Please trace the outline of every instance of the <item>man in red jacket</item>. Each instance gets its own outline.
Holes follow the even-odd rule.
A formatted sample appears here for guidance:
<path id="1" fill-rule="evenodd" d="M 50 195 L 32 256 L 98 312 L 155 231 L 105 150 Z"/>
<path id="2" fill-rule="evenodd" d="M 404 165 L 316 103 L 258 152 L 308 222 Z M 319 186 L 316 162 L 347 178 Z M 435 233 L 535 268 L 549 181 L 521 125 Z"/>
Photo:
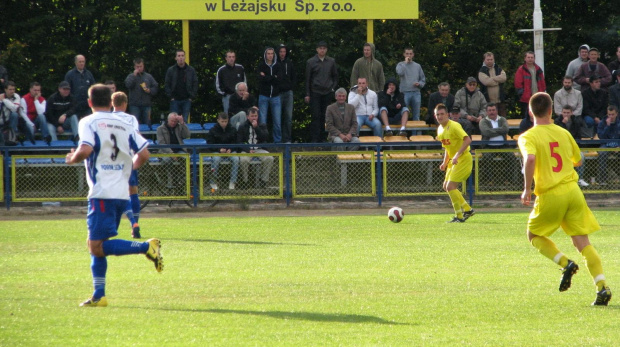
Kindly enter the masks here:
<path id="1" fill-rule="evenodd" d="M 525 54 L 525 63 L 516 70 L 514 81 L 515 89 L 519 97 L 519 101 L 522 112 L 522 118 L 528 117 L 528 103 L 531 96 L 537 92 L 546 92 L 546 85 L 542 69 L 535 62 L 535 54 L 531 51 L 527 51 Z"/>

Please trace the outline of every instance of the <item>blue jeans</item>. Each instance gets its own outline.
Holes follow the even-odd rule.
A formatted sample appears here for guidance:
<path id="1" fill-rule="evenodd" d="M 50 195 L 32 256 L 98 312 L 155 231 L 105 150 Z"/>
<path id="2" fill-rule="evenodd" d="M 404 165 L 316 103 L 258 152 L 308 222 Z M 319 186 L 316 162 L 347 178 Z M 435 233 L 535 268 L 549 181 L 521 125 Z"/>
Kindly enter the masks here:
<path id="1" fill-rule="evenodd" d="M 222 96 L 223 112 L 227 114 L 228 114 L 229 108 L 229 101 L 232 94 L 227 94 L 229 95 Z"/>
<path id="2" fill-rule="evenodd" d="M 11 129 L 12 129 L 17 136 L 18 133 L 18 122 L 19 116 L 17 112 L 10 112 L 8 124 Z"/>
<path id="3" fill-rule="evenodd" d="M 190 114 L 191 105 L 191 101 L 190 99 L 187 99 L 183 100 L 171 100 L 170 105 L 170 111 L 182 115 L 185 123 L 188 123 L 189 114 Z"/>
<path id="4" fill-rule="evenodd" d="M 357 115 L 358 127 L 357 131 L 358 135 L 360 132 L 360 130 L 363 125 L 368 125 L 373 131 L 373 135 L 381 137 L 382 135 L 382 129 L 381 122 L 377 119 L 376 115 L 372 120 L 369 120 L 369 116 L 365 115 Z"/>
<path id="5" fill-rule="evenodd" d="M 218 176 L 218 170 L 221 160 L 230 161 L 232 166 L 231 169 L 231 174 L 230 183 L 236 183 L 238 175 L 239 165 L 240 160 L 238 156 L 232 156 L 228 157 L 220 156 L 213 156 L 212 159 L 211 169 L 212 173 L 210 181 L 212 183 L 216 183 Z"/>
<path id="6" fill-rule="evenodd" d="M 292 126 L 293 104 L 293 91 L 291 90 L 284 93 L 283 91 L 280 95 L 282 108 L 282 142 L 287 143 L 292 143 Z"/>
<path id="7" fill-rule="evenodd" d="M 48 128 L 46 119 L 44 114 L 39 114 L 35 119 L 32 126 L 27 125 L 28 132 L 27 136 L 29 140 L 34 140 L 34 138 L 35 132 L 37 128 L 40 129 L 43 138 L 46 139 L 50 136 L 49 130 Z"/>
<path id="8" fill-rule="evenodd" d="M 67 116 L 63 124 L 60 124 L 64 130 L 70 130 L 74 139 L 78 134 L 78 118 L 76 114 L 71 116 Z M 48 123 L 48 130 L 51 137 L 52 141 L 58 140 L 57 135 L 57 128 L 52 123 Z"/>
<path id="9" fill-rule="evenodd" d="M 140 125 L 141 124 L 145 124 L 150 125 L 151 123 L 151 106 L 129 106 L 128 110 L 130 114 L 136 117 Z"/>
<path id="10" fill-rule="evenodd" d="M 419 120 L 420 118 L 421 95 L 420 91 L 411 91 L 409 92 L 404 92 L 404 94 L 405 104 L 408 106 L 413 118 L 413 120 Z"/>
<path id="11" fill-rule="evenodd" d="M 281 143 L 282 138 L 281 123 L 281 100 L 279 95 L 274 97 L 269 97 L 261 95 L 260 94 L 258 103 L 259 105 L 259 124 L 267 124 L 267 117 L 269 109 L 271 109 L 272 121 L 273 125 L 272 132 L 274 143 Z"/>

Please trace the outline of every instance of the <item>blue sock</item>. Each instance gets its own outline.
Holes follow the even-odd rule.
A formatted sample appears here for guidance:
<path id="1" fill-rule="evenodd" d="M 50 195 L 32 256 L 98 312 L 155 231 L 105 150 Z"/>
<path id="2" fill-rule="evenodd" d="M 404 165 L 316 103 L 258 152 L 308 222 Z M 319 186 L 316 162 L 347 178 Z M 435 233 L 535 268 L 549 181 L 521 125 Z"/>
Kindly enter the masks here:
<path id="1" fill-rule="evenodd" d="M 133 214 L 136 223 L 138 223 L 140 215 L 140 204 L 139 195 L 137 194 L 132 194 L 131 196 L 130 194 L 131 207 Z"/>
<path id="2" fill-rule="evenodd" d="M 105 280 L 107 269 L 107 257 L 96 257 L 91 255 L 91 270 L 93 278 L 93 288 L 94 286 L 93 299 L 97 300 L 105 295 Z"/>
<path id="3" fill-rule="evenodd" d="M 117 239 L 115 240 L 109 240 L 103 242 L 103 251 L 106 256 L 110 255 L 121 256 L 119 255 L 137 254 L 144 253 L 148 250 L 149 246 L 148 242 L 140 242 Z"/>
<path id="4" fill-rule="evenodd" d="M 127 217 L 129 220 L 133 228 L 133 226 L 137 221 L 133 212 L 132 207 L 131 201 L 128 200 L 127 203 L 124 213 Z"/>

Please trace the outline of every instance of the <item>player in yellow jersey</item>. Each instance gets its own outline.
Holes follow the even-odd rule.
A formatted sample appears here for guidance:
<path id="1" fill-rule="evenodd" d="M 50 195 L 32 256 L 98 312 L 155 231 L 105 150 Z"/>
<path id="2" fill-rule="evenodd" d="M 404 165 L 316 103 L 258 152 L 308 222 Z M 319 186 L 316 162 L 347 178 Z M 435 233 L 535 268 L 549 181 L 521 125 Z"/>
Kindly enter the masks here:
<path id="1" fill-rule="evenodd" d="M 549 238 L 560 226 L 572 239 L 573 244 L 582 255 L 597 288 L 597 296 L 592 305 L 607 305 L 612 295 L 603 273 L 601 259 L 595 248 L 589 242 L 588 234 L 600 230 L 600 226 L 587 205 L 583 194 L 577 183 L 578 176 L 573 167 L 582 165 L 582 160 L 578 146 L 569 132 L 555 124 L 551 118 L 552 112 L 552 100 L 548 94 L 539 92 L 533 95 L 529 102 L 529 111 L 534 117 L 534 126 L 519 137 L 518 144 L 524 160 L 524 188 L 521 198 L 523 205 L 530 206 L 532 182 L 535 182 L 534 193 L 536 197 L 533 209 L 529 217 L 527 228 L 527 235 L 530 242 L 541 254 L 557 263 L 564 269 L 559 288 L 561 292 L 570 288 L 572 276 L 579 270 L 577 264 L 565 256 Z"/>
<path id="2" fill-rule="evenodd" d="M 449 194 L 455 213 L 454 218 L 448 223 L 462 223 L 470 217 L 474 215 L 475 211 L 471 207 L 465 200 L 458 188 L 459 183 L 465 182 L 472 172 L 472 158 L 469 147 L 471 140 L 460 124 L 449 119 L 447 107 L 443 104 L 439 104 L 434 108 L 435 116 L 439 125 L 437 132 L 437 140 L 441 141 L 442 145 L 445 149 L 444 159 L 439 169 L 446 172 L 442 188 Z"/>

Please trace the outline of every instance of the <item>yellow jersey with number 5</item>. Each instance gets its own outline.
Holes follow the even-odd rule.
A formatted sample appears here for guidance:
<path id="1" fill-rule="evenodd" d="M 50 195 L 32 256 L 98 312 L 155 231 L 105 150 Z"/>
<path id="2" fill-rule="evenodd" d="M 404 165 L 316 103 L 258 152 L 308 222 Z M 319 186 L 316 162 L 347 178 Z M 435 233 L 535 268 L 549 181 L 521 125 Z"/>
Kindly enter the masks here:
<path id="1" fill-rule="evenodd" d="M 437 135 L 436 139 L 442 143 L 442 145 L 446 150 L 450 158 L 453 158 L 463 144 L 463 138 L 468 135 L 463 129 L 461 125 L 457 122 L 449 120 L 446 126 L 439 125 L 437 131 Z M 470 147 L 468 146 L 464 153 L 470 153 Z"/>
<path id="2" fill-rule="evenodd" d="M 574 163 L 578 163 L 581 159 L 580 150 L 571 134 L 566 130 L 554 124 L 536 125 L 521 135 L 518 140 L 518 145 L 524 159 L 529 155 L 536 155 L 534 177 L 535 187 L 534 192 L 537 196 L 558 185 L 578 181 L 578 175 L 574 169 Z"/>

